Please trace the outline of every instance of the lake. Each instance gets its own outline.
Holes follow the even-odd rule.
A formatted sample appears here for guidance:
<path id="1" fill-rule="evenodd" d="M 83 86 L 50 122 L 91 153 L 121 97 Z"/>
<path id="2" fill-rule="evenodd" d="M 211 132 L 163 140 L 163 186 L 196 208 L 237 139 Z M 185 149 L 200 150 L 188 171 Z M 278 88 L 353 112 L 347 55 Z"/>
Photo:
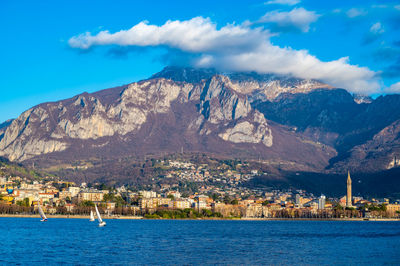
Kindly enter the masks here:
<path id="1" fill-rule="evenodd" d="M 331 265 L 379 265 L 383 264 L 400 265 L 400 222 L 301 221 L 253 221 L 191 220 L 107 220 L 107 227 L 99 228 L 96 223 L 83 219 L 51 219 L 47 222 L 41 222 L 36 218 L 0 218 L 0 264 L 12 263 L 29 264 L 58 264 L 63 263 L 72 264 L 131 265 L 168 264 L 202 265 L 227 264 L 264 265 L 268 264 Z"/>

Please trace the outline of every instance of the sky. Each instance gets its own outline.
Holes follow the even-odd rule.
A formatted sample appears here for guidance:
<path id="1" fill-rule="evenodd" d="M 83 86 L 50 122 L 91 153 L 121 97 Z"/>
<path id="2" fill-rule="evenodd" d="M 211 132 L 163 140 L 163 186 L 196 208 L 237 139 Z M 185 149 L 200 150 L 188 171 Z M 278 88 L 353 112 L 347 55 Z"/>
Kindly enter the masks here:
<path id="1" fill-rule="evenodd" d="M 39 103 L 64 99 L 85 92 L 92 92 L 145 79 L 168 65 L 177 65 L 218 69 L 222 71 L 255 71 L 261 73 L 274 73 L 321 80 L 337 87 L 344 88 L 353 93 L 376 96 L 381 94 L 400 93 L 400 1 L 361 0 L 347 1 L 294 0 L 238 1 L 231 0 L 173 1 L 89 1 L 64 0 L 52 1 L 36 1 L 1 0 L 0 5 L 1 54 L 0 75 L 0 122 L 16 117 L 24 111 Z"/>

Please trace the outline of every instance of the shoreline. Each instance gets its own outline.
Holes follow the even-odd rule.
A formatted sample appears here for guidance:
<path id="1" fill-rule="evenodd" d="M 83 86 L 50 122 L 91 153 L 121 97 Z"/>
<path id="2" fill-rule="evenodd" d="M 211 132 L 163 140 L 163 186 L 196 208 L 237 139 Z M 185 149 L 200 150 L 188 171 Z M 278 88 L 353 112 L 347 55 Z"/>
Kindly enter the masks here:
<path id="1" fill-rule="evenodd" d="M 392 218 L 371 218 L 367 219 L 363 218 L 320 218 L 322 219 L 314 218 L 210 218 L 188 219 L 147 219 L 142 216 L 115 216 L 109 217 L 101 217 L 105 220 L 167 220 L 210 220 L 233 221 L 366 221 L 364 222 L 373 221 L 396 221 L 400 222 L 400 219 Z M 47 219 L 86 219 L 90 219 L 90 215 L 47 215 Z M 40 215 L 30 214 L 0 214 L 0 218 L 40 218 Z"/>
<path id="2" fill-rule="evenodd" d="M 48 214 L 46 215 L 48 219 L 57 219 L 61 218 L 66 219 L 90 219 L 90 215 L 52 215 Z M 39 214 L 0 214 L 0 218 L 36 218 L 40 219 L 41 218 Z M 143 217 L 141 216 L 115 216 L 109 217 L 105 216 L 107 217 L 102 217 L 103 220 L 122 219 L 127 219 L 134 220 L 143 219 Z"/>

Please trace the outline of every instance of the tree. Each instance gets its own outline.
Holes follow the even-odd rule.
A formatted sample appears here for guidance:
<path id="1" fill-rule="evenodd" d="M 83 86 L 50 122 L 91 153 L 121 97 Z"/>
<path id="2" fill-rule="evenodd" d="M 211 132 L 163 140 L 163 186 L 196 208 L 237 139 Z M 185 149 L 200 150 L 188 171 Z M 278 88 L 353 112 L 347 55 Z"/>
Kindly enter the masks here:
<path id="1" fill-rule="evenodd" d="M 115 197 L 113 193 L 107 193 L 109 194 L 105 194 L 103 197 L 103 201 L 106 202 L 110 201 L 109 202 L 116 200 L 115 199 Z"/>
<path id="2" fill-rule="evenodd" d="M 207 217 L 211 217 L 213 214 L 211 210 L 203 209 L 202 210 L 202 215 Z"/>
<path id="3" fill-rule="evenodd" d="M 231 202 L 232 205 L 238 205 L 238 200 L 237 199 L 233 199 Z"/>
<path id="4" fill-rule="evenodd" d="M 335 207 L 334 205 L 334 210 L 343 210 L 343 207 L 338 203 L 336 203 Z"/>
<path id="5" fill-rule="evenodd" d="M 71 203 L 72 202 L 70 197 L 68 195 L 65 199 L 66 203 Z"/>
<path id="6" fill-rule="evenodd" d="M 231 201 L 230 197 L 227 195 L 226 194 L 223 200 L 225 204 L 229 204 Z"/>
<path id="7" fill-rule="evenodd" d="M 94 207 L 95 205 L 92 201 L 88 200 L 85 200 L 81 202 L 80 205 L 84 207 Z"/>
<path id="8" fill-rule="evenodd" d="M 116 196 L 118 197 L 114 197 L 114 199 L 116 203 L 116 207 L 121 207 L 125 205 L 126 205 L 126 201 L 120 196 Z"/>
<path id="9" fill-rule="evenodd" d="M 267 201 L 266 199 L 263 203 L 262 201 L 262 206 L 267 206 L 269 203 L 268 199 Z"/>
<path id="10" fill-rule="evenodd" d="M 20 200 L 15 203 L 19 206 L 25 207 L 29 207 L 29 198 L 25 198 L 22 200 Z"/>
<path id="11" fill-rule="evenodd" d="M 23 202 L 24 200 L 24 205 L 22 206 L 29 207 L 30 206 L 29 202 L 29 198 L 24 198 Z"/>
<path id="12" fill-rule="evenodd" d="M 98 187 L 99 190 L 106 190 L 109 188 L 103 183 L 101 183 Z"/>
<path id="13" fill-rule="evenodd" d="M 170 198 L 172 200 L 176 199 L 175 198 L 172 194 L 167 195 L 167 198 Z"/>
<path id="14" fill-rule="evenodd" d="M 220 200 L 219 199 L 219 195 L 217 193 L 213 193 L 211 196 L 211 197 L 213 200 L 214 201 Z"/>

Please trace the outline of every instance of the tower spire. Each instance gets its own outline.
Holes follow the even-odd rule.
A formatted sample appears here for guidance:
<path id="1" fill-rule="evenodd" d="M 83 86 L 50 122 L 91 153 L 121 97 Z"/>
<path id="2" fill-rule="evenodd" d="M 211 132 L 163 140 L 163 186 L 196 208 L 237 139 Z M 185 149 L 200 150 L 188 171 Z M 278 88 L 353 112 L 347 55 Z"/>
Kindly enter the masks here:
<path id="1" fill-rule="evenodd" d="M 347 184 L 347 188 L 346 203 L 346 207 L 352 207 L 352 181 L 350 176 L 350 172 L 348 170 Z"/>

